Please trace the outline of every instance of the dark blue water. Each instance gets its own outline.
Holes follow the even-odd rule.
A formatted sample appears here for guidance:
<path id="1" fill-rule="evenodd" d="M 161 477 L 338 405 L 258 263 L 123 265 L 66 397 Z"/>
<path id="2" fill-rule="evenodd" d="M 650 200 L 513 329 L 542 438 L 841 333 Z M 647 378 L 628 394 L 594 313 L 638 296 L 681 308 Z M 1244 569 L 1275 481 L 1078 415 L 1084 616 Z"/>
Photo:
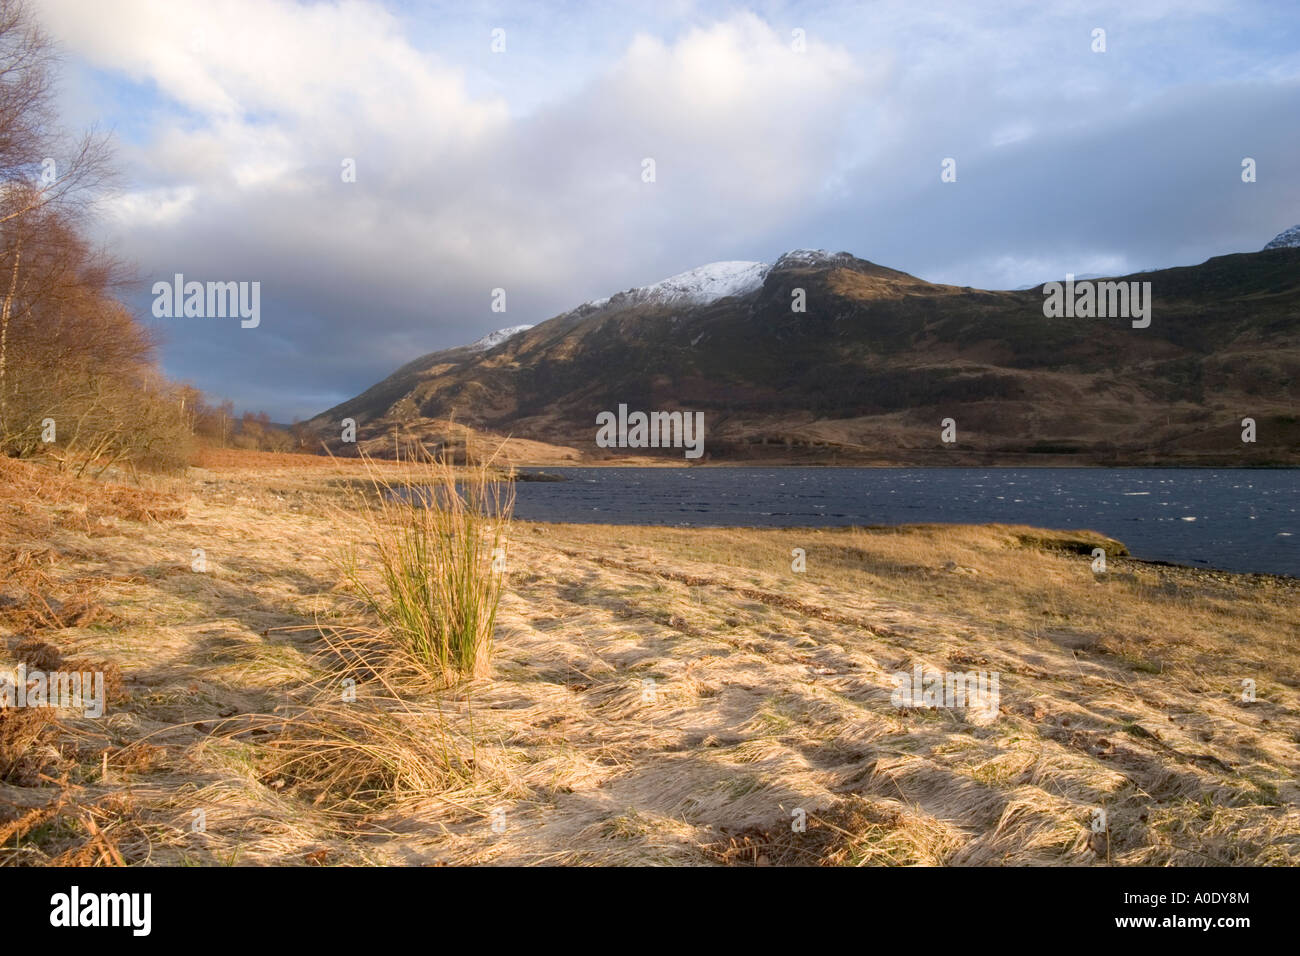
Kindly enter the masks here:
<path id="1" fill-rule="evenodd" d="M 549 468 L 568 482 L 517 482 L 516 516 L 527 520 L 689 526 L 829 526 L 919 523 L 1016 523 L 1056 529 L 1092 529 L 1123 541 L 1138 558 L 1230 570 L 1300 575 L 1300 470 L 1202 469 L 744 468 Z"/>

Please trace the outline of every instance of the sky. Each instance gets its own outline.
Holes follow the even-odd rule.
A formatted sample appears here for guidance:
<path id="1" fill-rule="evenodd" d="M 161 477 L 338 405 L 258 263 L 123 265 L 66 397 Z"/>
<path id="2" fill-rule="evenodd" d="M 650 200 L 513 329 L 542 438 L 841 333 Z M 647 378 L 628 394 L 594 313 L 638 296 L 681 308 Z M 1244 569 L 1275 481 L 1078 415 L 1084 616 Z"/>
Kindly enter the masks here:
<path id="1" fill-rule="evenodd" d="M 1010 289 L 1077 274 L 1114 274 L 1200 262 L 1213 255 L 1256 250 L 1300 219 L 1300 10 L 1293 0 L 1250 3 L 1207 0 L 781 3 L 454 3 L 365 0 L 40 0 L 33 10 L 61 51 L 60 108 L 69 131 L 95 126 L 112 134 L 123 185 L 99 206 L 93 233 L 141 277 L 126 299 L 161 334 L 164 371 L 244 410 L 266 410 L 277 422 L 309 417 L 356 394 L 422 353 L 468 343 L 499 327 L 541 322 L 574 306 L 717 260 L 772 261 L 791 248 L 839 250 L 937 282 Z M 260 324 L 245 329 L 237 318 L 154 318 L 152 284 L 180 273 L 187 281 L 260 282 Z M 1242 182 L 1242 161 L 1255 160 L 1255 182 Z M 955 182 L 941 179 L 945 159 L 955 160 Z"/>

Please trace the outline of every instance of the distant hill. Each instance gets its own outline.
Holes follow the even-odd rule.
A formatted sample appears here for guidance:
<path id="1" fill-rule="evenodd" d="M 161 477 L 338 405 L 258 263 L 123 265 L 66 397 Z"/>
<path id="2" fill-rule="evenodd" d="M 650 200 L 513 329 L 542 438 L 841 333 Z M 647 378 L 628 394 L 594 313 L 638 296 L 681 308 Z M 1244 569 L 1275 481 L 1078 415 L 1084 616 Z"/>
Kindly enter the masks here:
<path id="1" fill-rule="evenodd" d="M 795 251 L 774 263 L 714 263 L 655 284 L 585 304 L 533 327 L 513 327 L 472 345 L 423 355 L 356 397 L 321 414 L 309 423 L 339 454 L 350 452 L 337 441 L 340 419 L 352 417 L 378 454 L 393 446 L 394 429 L 439 443 L 448 436 L 445 419 L 491 435 L 508 435 L 567 449 L 553 458 L 597 460 L 636 454 L 683 460 L 679 448 L 636 452 L 596 447 L 596 415 L 614 409 L 702 411 L 706 421 L 705 461 L 931 464 L 1300 464 L 1300 248 L 1274 241 L 1265 251 L 1221 256 L 1196 265 L 1125 276 L 1122 281 L 1150 282 L 1154 306 L 1149 328 L 1133 328 L 1127 319 L 1044 317 L 1044 288 L 1001 292 L 941 285 L 843 253 Z M 956 421 L 957 443 L 940 442 L 940 421 Z M 1257 443 L 1240 441 L 1245 416 L 1256 421 Z M 791 311 L 800 288 L 807 311 Z"/>

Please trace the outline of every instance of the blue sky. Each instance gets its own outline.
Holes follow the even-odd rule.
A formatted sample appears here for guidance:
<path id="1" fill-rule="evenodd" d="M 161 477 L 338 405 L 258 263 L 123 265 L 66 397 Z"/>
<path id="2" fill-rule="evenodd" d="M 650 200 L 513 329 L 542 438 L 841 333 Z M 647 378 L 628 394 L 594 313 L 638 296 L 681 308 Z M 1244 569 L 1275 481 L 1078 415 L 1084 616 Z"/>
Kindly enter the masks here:
<path id="1" fill-rule="evenodd" d="M 94 229 L 143 279 L 131 302 L 165 335 L 164 368 L 208 393 L 289 421 L 351 396 L 422 353 L 471 341 L 497 327 L 541 321 L 577 304 L 715 260 L 771 260 L 790 248 L 840 249 L 935 281 L 994 288 L 1018 287 L 1062 276 L 1189 264 L 1223 252 L 1253 251 L 1300 218 L 1300 11 L 1294 3 L 1121 2 L 639 4 L 295 2 L 291 0 L 42 0 L 36 11 L 64 53 L 61 99 L 67 124 L 113 130 L 125 186 L 103 206 Z M 191 279 L 260 281 L 263 322 L 254 330 L 221 320 L 151 318 L 148 286 L 179 271 Z M 507 314 L 491 312 L 491 289 L 507 289 Z M 957 182 L 940 183 L 940 162 L 957 159 Z M 1240 161 L 1256 159 L 1258 181 L 1241 183 Z M 356 183 L 341 182 L 342 159 L 356 160 Z M 641 181 L 643 158 L 656 160 L 656 182 Z M 1105 29 L 1106 52 L 1093 52 L 1095 28 Z M 505 51 L 492 52 L 493 30 L 504 30 Z"/>

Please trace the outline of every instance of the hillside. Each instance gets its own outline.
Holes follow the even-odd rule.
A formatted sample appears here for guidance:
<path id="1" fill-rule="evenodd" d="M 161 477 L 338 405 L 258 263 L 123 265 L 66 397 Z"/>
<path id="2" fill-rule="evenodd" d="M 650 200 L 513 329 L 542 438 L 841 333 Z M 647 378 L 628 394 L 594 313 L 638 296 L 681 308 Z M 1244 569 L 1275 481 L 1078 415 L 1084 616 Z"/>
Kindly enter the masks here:
<path id="1" fill-rule="evenodd" d="M 606 460 L 638 453 L 681 462 L 681 449 L 603 449 L 595 446 L 595 415 L 625 403 L 629 409 L 702 411 L 706 421 L 705 461 L 767 460 L 837 463 L 960 464 L 1300 464 L 1300 248 L 1284 247 L 1216 257 L 1201 264 L 1121 277 L 1151 284 L 1152 316 L 1149 328 L 1134 328 L 1126 318 L 1045 318 L 1043 288 L 1002 292 L 940 285 L 844 253 L 790 252 L 769 268 L 759 263 L 716 263 L 646 287 L 590 302 L 536 326 L 511 329 L 490 342 L 423 355 L 350 401 L 324 412 L 310 423 L 340 453 L 351 451 L 337 441 L 340 419 L 352 417 L 378 454 L 393 447 L 393 429 L 437 442 L 447 437 L 441 419 L 494 435 L 511 435 L 570 450 L 549 459 Z M 1256 420 L 1257 442 L 1241 442 L 1241 419 Z M 956 421 L 956 443 L 940 441 L 941 420 Z M 801 288 L 807 311 L 791 310 Z"/>

